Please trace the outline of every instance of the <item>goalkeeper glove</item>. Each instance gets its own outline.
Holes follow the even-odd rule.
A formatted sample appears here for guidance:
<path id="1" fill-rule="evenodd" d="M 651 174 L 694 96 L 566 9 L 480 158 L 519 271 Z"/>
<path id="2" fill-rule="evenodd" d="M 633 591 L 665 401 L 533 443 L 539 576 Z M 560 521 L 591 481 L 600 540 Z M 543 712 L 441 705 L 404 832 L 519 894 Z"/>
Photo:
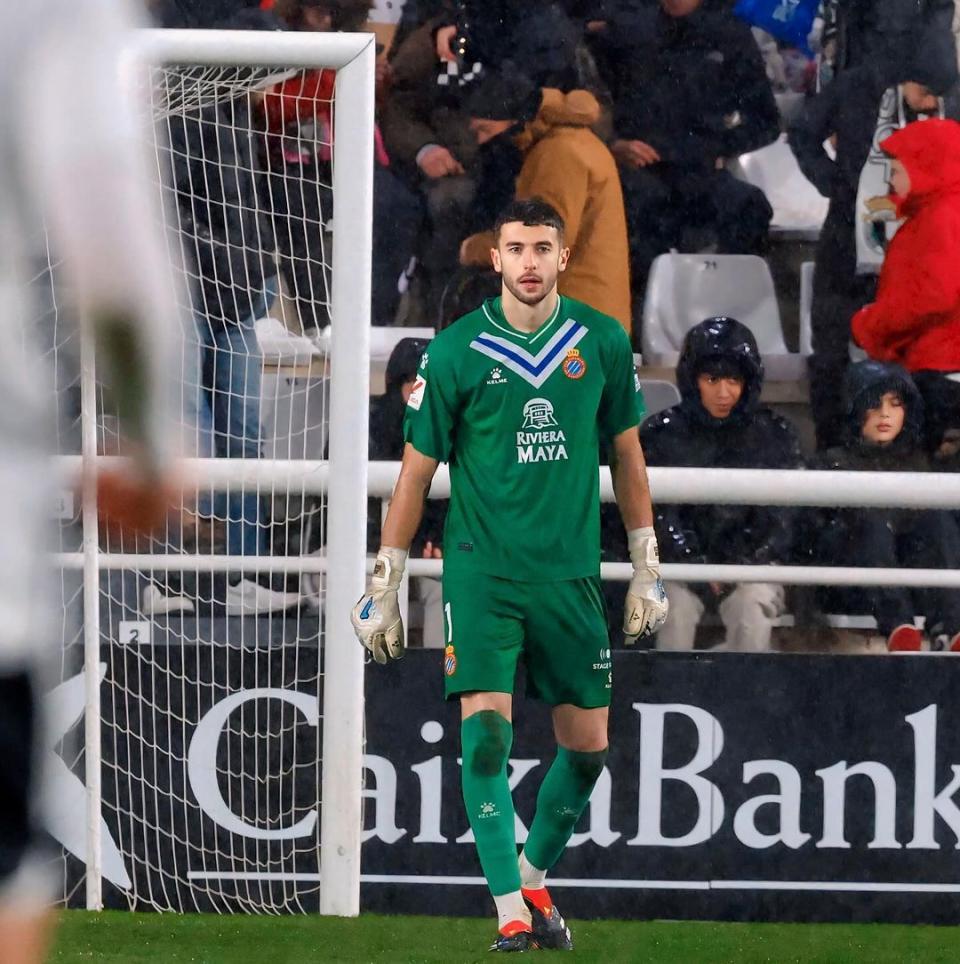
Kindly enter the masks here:
<path id="1" fill-rule="evenodd" d="M 367 589 L 354 608 L 351 614 L 351 622 L 359 640 L 379 664 L 386 664 L 389 659 L 401 659 L 404 649 L 404 633 L 399 606 L 398 591 L 403 574 L 408 553 L 401 549 L 381 547 L 376 558 L 373 574 Z"/>
<path id="2" fill-rule="evenodd" d="M 651 526 L 628 531 L 628 547 L 634 571 L 626 597 L 623 628 L 628 646 L 634 644 L 637 638 L 652 635 L 665 623 L 669 606 L 660 572 L 658 546 L 654 530 Z"/>

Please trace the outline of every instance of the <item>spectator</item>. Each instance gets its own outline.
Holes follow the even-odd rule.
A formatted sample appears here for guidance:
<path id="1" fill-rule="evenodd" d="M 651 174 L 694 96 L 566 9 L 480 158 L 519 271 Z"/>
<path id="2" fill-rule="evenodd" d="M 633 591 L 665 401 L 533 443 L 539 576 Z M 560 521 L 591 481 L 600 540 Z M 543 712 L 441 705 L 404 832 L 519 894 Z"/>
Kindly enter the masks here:
<path id="1" fill-rule="evenodd" d="M 429 347 L 428 339 L 404 338 L 397 342 L 389 358 L 386 371 L 386 389 L 384 394 L 371 399 L 369 442 L 369 457 L 371 461 L 401 461 L 404 447 L 403 422 L 406 405 L 415 383 L 420 360 Z M 433 648 L 444 647 L 442 596 L 439 578 L 419 577 L 412 580 L 424 609 L 423 646 Z M 411 557 L 442 559 L 443 529 L 448 500 L 427 500 L 420 526 L 411 548 Z M 375 554 L 380 546 L 381 505 L 379 499 L 370 499 L 368 505 L 368 551 Z"/>
<path id="2" fill-rule="evenodd" d="M 328 288 L 330 252 L 324 248 L 323 226 L 332 219 L 333 205 L 331 154 L 332 144 L 332 105 L 336 73 L 332 70 L 308 70 L 282 82 L 265 95 L 263 106 L 267 127 L 265 196 L 264 202 L 273 219 L 280 258 L 280 265 L 288 291 L 296 298 L 302 326 L 307 333 L 327 327 L 330 299 Z M 421 219 L 420 200 L 395 172 L 381 141 L 379 128 L 375 133 L 374 193 L 371 318 L 374 324 L 392 324 L 399 302 L 398 281 L 411 258 Z M 372 0 L 278 0 L 274 10 L 291 29 L 326 32 L 359 30 L 366 22 Z M 388 64 L 378 61 L 377 88 L 379 100 L 386 100 L 391 78 Z"/>
<path id="3" fill-rule="evenodd" d="M 397 29 L 390 47 L 395 51 L 415 31 L 431 20 L 442 17 L 442 22 L 449 22 L 453 17 L 454 4 L 453 0 L 403 0 Z"/>
<path id="4" fill-rule="evenodd" d="M 876 300 L 862 308 L 852 320 L 853 337 L 873 359 L 902 364 L 912 375 L 923 397 L 928 399 L 941 437 L 927 439 L 931 450 L 939 449 L 946 428 L 960 428 L 960 272 L 956 269 L 960 256 L 960 125 L 954 121 L 933 119 L 910 124 L 883 141 L 881 147 L 891 158 L 890 198 L 903 222 L 890 244 L 880 275 Z"/>
<path id="5" fill-rule="evenodd" d="M 279 29 L 280 25 L 265 6 L 259 8 L 255 0 L 146 0 L 145 6 L 154 26 L 168 28 L 201 29 L 219 28 L 226 29 L 257 29 L 266 30 Z"/>
<path id="6" fill-rule="evenodd" d="M 882 99 L 889 86 L 887 78 L 873 63 L 841 72 L 817 97 L 810 100 L 789 132 L 790 143 L 803 173 L 831 203 L 818 241 L 814 279 L 812 313 L 813 354 L 809 363 L 811 403 L 818 445 L 820 449 L 842 444 L 843 375 L 849 362 L 850 318 L 874 296 L 876 275 L 858 273 L 855 234 L 858 187 L 875 137 Z M 938 59 L 935 51 L 922 51 L 915 63 L 912 50 L 901 57 L 895 83 L 902 82 L 902 114 L 908 120 L 942 109 L 948 115 L 957 112 L 955 52 Z M 823 143 L 830 139 L 835 145 L 835 160 L 828 154 Z M 949 91 L 950 98 L 941 103 L 936 97 Z M 899 91 L 894 87 L 887 96 L 895 99 Z"/>
<path id="7" fill-rule="evenodd" d="M 609 85 L 614 103 L 614 138 L 610 149 L 619 162 L 630 232 L 634 292 L 642 296 L 653 258 L 673 248 L 690 247 L 686 228 L 705 229 L 720 253 L 758 254 L 763 252 L 773 211 L 761 189 L 736 179 L 724 167 L 725 160 L 770 144 L 779 134 L 779 115 L 760 52 L 748 26 L 734 16 L 727 4 L 705 0 L 662 0 L 659 8 L 629 0 L 610 2 L 610 14 L 593 35 L 598 64 Z"/>
<path id="8" fill-rule="evenodd" d="M 185 425 L 196 436 L 187 440 L 187 451 L 202 457 L 260 458 L 260 416 L 262 362 L 253 322 L 263 315 L 275 291 L 275 279 L 262 247 L 252 248 L 247 239 L 271 235 L 256 201 L 259 175 L 250 138 L 235 136 L 238 130 L 252 129 L 247 96 L 203 106 L 195 113 L 170 115 L 168 126 L 180 237 L 191 289 L 196 329 L 186 333 L 183 366 Z M 260 524 L 264 508 L 256 491 L 200 492 L 197 509 L 205 528 L 213 529 L 212 522 L 226 523 L 225 550 L 229 555 L 261 555 L 266 553 L 266 527 Z M 227 615 L 252 615 L 285 609 L 299 602 L 299 594 L 272 590 L 239 571 L 229 574 L 222 599 Z M 218 25 L 260 28 L 274 21 L 255 10 L 238 11 L 237 20 Z M 151 591 L 149 613 L 187 608 L 182 601 Z"/>
<path id="9" fill-rule="evenodd" d="M 845 380 L 845 443 L 820 454 L 810 466 L 817 469 L 861 471 L 924 471 L 930 467 L 921 445 L 923 402 L 908 373 L 898 365 L 868 360 L 848 367 Z M 817 534 L 813 555 L 824 564 L 835 565 L 956 569 L 960 566 L 960 536 L 953 516 L 945 511 L 923 510 L 852 508 L 817 512 L 808 530 Z M 960 651 L 960 595 L 956 590 L 870 587 L 853 591 L 835 588 L 821 594 L 821 605 L 830 609 L 839 606 L 843 612 L 859 612 L 865 598 L 890 651 L 916 651 L 922 648 L 922 634 L 914 626 L 915 614 L 926 617 L 925 630 L 936 648 Z"/>
<path id="10" fill-rule="evenodd" d="M 824 18 L 829 25 L 824 36 L 825 45 L 833 48 L 831 67 L 838 73 L 864 65 L 870 65 L 879 72 L 881 82 L 888 86 L 902 79 L 901 70 L 904 52 L 922 50 L 929 59 L 941 60 L 953 53 L 955 57 L 953 32 L 954 0 L 881 0 L 827 0 L 824 4 Z"/>
<path id="11" fill-rule="evenodd" d="M 436 53 L 434 34 L 444 18 L 437 17 L 416 28 L 396 47 L 391 63 L 393 81 L 391 93 L 382 110 L 382 126 L 386 148 L 398 173 L 409 187 L 422 195 L 427 219 L 426 229 L 417 248 L 418 268 L 417 275 L 418 305 L 424 323 L 432 326 L 437 323 L 442 292 L 447 281 L 457 268 L 457 252 L 465 231 L 465 224 L 474 196 L 474 179 L 469 175 L 476 152 L 476 144 L 470 133 L 467 118 L 460 109 L 460 91 L 458 85 L 438 84 L 440 64 Z"/>
<path id="12" fill-rule="evenodd" d="M 453 17 L 447 16 L 435 35 L 437 55 L 442 61 L 456 63 L 457 74 L 476 73 L 478 64 L 483 72 L 499 72 L 505 62 L 523 64 L 532 80 L 540 86 L 557 88 L 566 91 L 580 87 L 581 77 L 577 61 L 580 32 L 564 7 L 571 5 L 548 0 L 528 0 L 524 4 L 511 0 L 457 0 Z"/>
<path id="13" fill-rule="evenodd" d="M 477 79 L 505 59 L 524 64 L 535 84 L 566 89 L 577 86 L 579 77 L 589 74 L 576 28 L 559 4 L 539 1 L 527 4 L 452 2 L 404 38 L 391 61 L 395 80 L 392 99 L 384 111 L 384 132 L 388 151 L 398 160 L 409 182 L 424 194 L 430 227 L 418 251 L 415 309 L 423 312 L 425 324 L 437 325 L 442 292 L 456 268 L 459 244 L 467 234 L 486 228 L 513 198 L 513 185 L 522 164 L 522 155 L 508 139 L 492 140 L 478 149 L 462 109 L 463 96 Z"/>
<path id="14" fill-rule="evenodd" d="M 482 145 L 496 138 L 512 139 L 524 158 L 514 191 L 518 200 L 539 196 L 558 210 L 566 223 L 565 240 L 571 251 L 568 267 L 560 277 L 560 293 L 585 302 L 617 319 L 629 333 L 631 329 L 630 291 L 627 235 L 622 193 L 615 163 L 608 149 L 590 129 L 600 116 L 598 100 L 588 91 L 576 90 L 566 94 L 551 88 L 539 89 L 509 65 L 498 74 L 486 74 L 471 91 L 467 106 L 476 140 Z M 465 239 L 461 251 L 462 263 L 489 266 L 493 235 L 485 231 Z"/>
<path id="15" fill-rule="evenodd" d="M 801 465 L 798 437 L 790 423 L 759 403 L 764 369 L 753 334 L 746 327 L 730 317 L 710 318 L 687 332 L 676 371 L 682 402 L 646 420 L 640 428 L 643 447 L 648 465 L 723 468 L 792 468 Z M 792 523 L 785 509 L 761 506 L 701 505 L 670 505 L 657 502 L 655 525 L 664 562 L 764 565 L 786 562 L 792 543 Z M 671 605 L 670 618 L 658 634 L 657 647 L 668 651 L 693 649 L 696 627 L 706 612 L 718 612 L 726 631 L 726 649 L 741 651 L 768 651 L 774 619 L 784 611 L 784 587 L 762 583 L 706 583 L 670 583 L 666 586 Z"/>

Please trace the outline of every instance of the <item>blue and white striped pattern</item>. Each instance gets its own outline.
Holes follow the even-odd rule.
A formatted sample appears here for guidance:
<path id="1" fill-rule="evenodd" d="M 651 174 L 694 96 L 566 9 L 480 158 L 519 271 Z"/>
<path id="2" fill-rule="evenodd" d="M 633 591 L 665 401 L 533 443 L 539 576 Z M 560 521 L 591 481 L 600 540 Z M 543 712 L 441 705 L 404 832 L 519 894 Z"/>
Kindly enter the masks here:
<path id="1" fill-rule="evenodd" d="M 576 346 L 588 332 L 587 327 L 569 318 L 556 332 L 538 353 L 534 355 L 507 339 L 485 332 L 480 333 L 470 344 L 471 348 L 495 360 L 523 378 L 535 388 L 539 388 L 562 363 L 570 349 Z"/>

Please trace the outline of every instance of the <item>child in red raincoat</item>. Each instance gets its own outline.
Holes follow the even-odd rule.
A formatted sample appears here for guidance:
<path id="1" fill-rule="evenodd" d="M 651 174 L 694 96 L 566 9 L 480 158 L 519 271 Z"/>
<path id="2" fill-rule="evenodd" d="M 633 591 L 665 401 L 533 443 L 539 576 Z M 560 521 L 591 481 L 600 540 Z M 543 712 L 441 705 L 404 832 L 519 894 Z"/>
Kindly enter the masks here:
<path id="1" fill-rule="evenodd" d="M 852 319 L 853 338 L 873 359 L 901 364 L 910 372 L 925 401 L 928 418 L 927 444 L 935 456 L 941 447 L 946 433 L 960 426 L 960 124 L 951 120 L 933 119 L 911 123 L 884 140 L 880 146 L 891 158 L 890 198 L 903 222 L 890 244 L 879 278 L 877 300 L 861 309 Z"/>

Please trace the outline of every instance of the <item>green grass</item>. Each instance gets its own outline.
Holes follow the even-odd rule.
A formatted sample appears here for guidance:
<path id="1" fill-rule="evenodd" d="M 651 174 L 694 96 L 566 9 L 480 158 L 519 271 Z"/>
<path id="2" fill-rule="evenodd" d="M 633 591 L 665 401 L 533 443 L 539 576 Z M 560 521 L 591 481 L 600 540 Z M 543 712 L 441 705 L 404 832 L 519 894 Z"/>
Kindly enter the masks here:
<path id="1" fill-rule="evenodd" d="M 51 962 L 75 964 L 79 962 L 161 962 L 165 964 L 300 964 L 304 962 L 452 962 L 491 961 L 485 950 L 492 936 L 492 922 L 484 919 L 366 916 L 353 920 L 300 917 L 135 914 L 120 912 L 95 914 L 76 911 L 63 913 Z M 572 924 L 577 949 L 571 957 L 579 961 L 614 962 L 711 962 L 787 964 L 791 962 L 863 962 L 870 964 L 957 962 L 960 958 L 960 928 L 892 925 L 831 925 L 589 921 Z"/>

